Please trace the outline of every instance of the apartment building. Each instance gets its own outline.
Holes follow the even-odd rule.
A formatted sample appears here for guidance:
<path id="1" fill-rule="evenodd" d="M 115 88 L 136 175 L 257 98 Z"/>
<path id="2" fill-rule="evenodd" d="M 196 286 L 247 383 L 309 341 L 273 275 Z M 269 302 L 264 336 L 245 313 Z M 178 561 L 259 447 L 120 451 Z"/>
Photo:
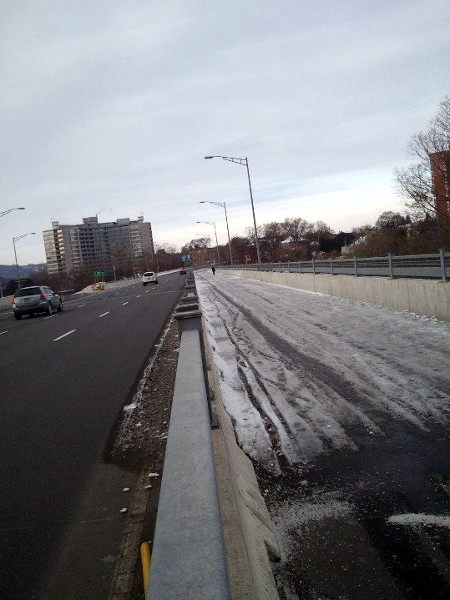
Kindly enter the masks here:
<path id="1" fill-rule="evenodd" d="M 154 249 L 151 226 L 150 222 L 144 222 L 143 215 L 136 220 L 121 218 L 114 222 L 98 223 L 98 216 L 83 218 L 83 224 L 69 225 L 63 225 L 56 221 L 52 221 L 52 228 L 43 232 L 44 245 L 46 254 L 48 274 L 67 273 L 73 270 L 86 267 L 114 271 L 119 268 L 127 268 L 135 271 L 147 268 L 147 264 L 154 256 Z"/>

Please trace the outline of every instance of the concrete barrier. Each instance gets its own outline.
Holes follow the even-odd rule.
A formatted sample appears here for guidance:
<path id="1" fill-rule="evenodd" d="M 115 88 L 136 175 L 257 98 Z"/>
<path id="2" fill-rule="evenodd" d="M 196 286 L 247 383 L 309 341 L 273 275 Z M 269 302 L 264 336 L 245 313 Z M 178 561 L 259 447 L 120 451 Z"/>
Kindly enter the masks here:
<path id="1" fill-rule="evenodd" d="M 450 282 L 415 279 L 393 279 L 374 277 L 358 277 L 343 275 L 335 276 L 327 274 L 308 274 L 267 272 L 240 270 L 222 270 L 221 275 L 232 275 L 254 280 L 307 290 L 388 307 L 401 311 L 406 310 L 415 313 L 450 321 Z"/>

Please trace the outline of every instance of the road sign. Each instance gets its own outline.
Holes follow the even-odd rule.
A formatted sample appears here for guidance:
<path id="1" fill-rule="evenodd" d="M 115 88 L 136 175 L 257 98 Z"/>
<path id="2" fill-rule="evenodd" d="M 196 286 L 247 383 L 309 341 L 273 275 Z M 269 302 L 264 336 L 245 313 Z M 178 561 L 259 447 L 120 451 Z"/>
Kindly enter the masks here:
<path id="1" fill-rule="evenodd" d="M 107 271 L 105 270 L 95 270 L 93 273 L 94 277 L 106 277 L 107 273 Z"/>

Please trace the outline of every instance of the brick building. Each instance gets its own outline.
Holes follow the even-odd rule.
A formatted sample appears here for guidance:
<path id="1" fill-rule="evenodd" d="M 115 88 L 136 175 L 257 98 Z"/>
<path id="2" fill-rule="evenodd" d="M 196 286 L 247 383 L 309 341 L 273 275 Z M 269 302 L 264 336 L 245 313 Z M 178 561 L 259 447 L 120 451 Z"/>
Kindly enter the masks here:
<path id="1" fill-rule="evenodd" d="M 449 224 L 450 220 L 450 150 L 430 154 L 430 159 L 436 206 L 436 215 L 439 222 Z"/>

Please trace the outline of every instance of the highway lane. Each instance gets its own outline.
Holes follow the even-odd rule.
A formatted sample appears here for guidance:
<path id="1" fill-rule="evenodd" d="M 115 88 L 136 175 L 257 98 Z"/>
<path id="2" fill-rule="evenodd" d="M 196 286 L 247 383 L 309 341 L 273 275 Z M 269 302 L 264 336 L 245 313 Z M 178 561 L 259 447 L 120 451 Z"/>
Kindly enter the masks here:
<path id="1" fill-rule="evenodd" d="M 175 274 L 161 277 L 159 286 L 143 287 L 141 282 L 114 290 L 70 298 L 65 304 L 63 313 L 50 317 L 42 316 L 15 321 L 12 317 L 0 320 L 0 387 L 1 392 L 0 453 L 2 500 L 0 518 L 0 591 L 3 598 L 39 597 L 38 590 L 50 560 L 85 493 L 94 465 L 100 460 L 117 415 L 132 393 L 150 351 L 173 308 L 185 278 Z"/>

